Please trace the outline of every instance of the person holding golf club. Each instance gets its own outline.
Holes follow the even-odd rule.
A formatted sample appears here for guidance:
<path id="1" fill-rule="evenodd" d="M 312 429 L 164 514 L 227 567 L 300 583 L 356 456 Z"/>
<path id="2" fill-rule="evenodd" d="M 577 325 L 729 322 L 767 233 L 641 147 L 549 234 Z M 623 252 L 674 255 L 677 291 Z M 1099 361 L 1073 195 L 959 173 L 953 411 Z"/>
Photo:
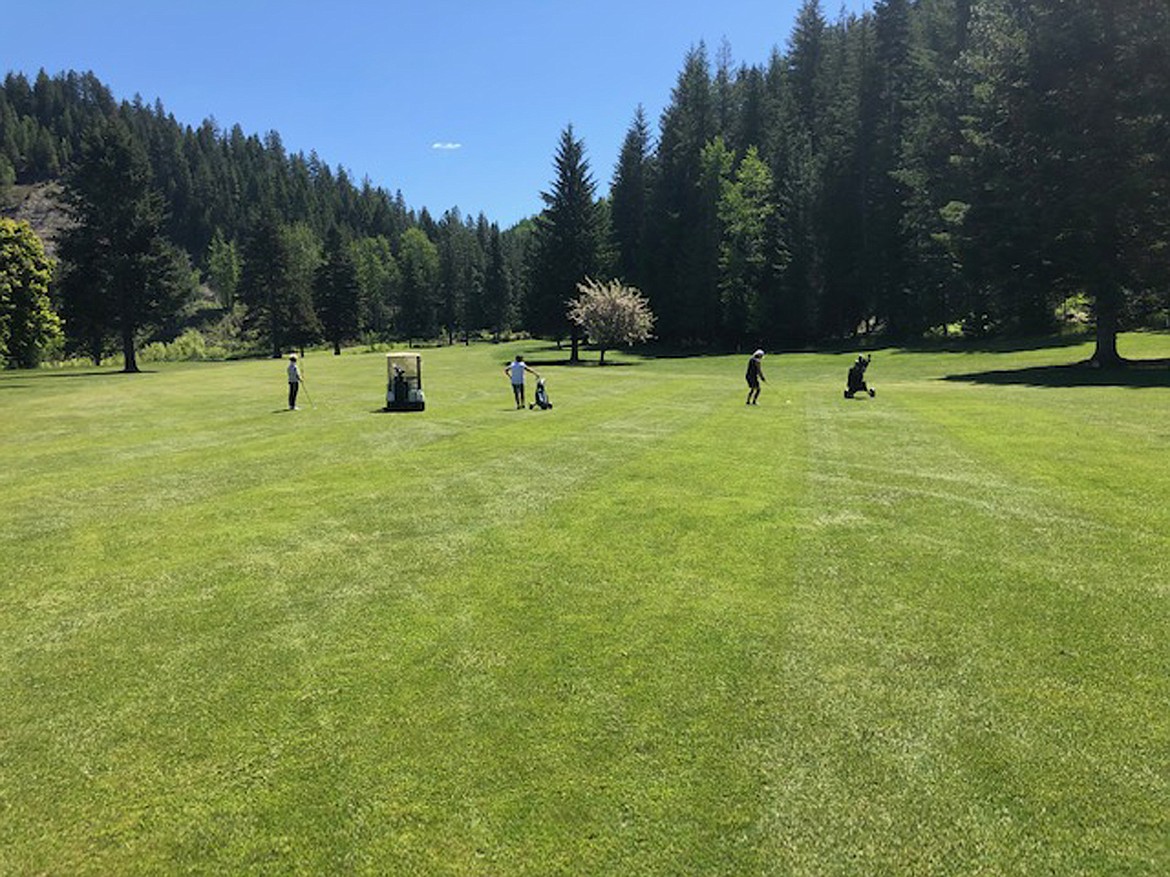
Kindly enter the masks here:
<path id="1" fill-rule="evenodd" d="M 748 362 L 746 373 L 746 380 L 749 388 L 747 396 L 746 405 L 757 405 L 761 388 L 759 383 L 766 380 L 762 371 L 762 360 L 765 355 L 763 349 L 757 349 L 752 355 Z"/>
<path id="2" fill-rule="evenodd" d="M 289 355 L 289 360 L 287 371 L 289 388 L 288 395 L 288 406 L 289 410 L 298 410 L 296 406 L 296 402 L 300 385 L 303 379 L 297 363 L 297 355 L 294 353 Z"/>
<path id="3" fill-rule="evenodd" d="M 524 381 L 526 372 L 532 373 L 539 379 L 541 375 L 525 363 L 522 355 L 517 354 L 514 361 L 504 368 L 504 373 L 510 377 L 517 410 L 525 408 L 525 386 Z"/>

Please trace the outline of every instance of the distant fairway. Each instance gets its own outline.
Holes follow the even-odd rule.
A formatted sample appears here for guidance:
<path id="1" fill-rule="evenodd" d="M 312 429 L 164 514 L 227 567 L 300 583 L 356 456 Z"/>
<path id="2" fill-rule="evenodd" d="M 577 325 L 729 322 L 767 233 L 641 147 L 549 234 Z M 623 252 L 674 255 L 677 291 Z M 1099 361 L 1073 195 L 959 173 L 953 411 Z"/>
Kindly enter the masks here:
<path id="1" fill-rule="evenodd" d="M 286 413 L 282 361 L 165 365 L 137 377 L 96 370 L 0 373 L 0 874 L 452 874 L 487 875 L 1164 874 L 1170 872 L 1170 379 L 1164 366 L 1125 377 L 1055 368 L 1087 357 L 1088 345 L 988 353 L 877 351 L 869 373 L 876 399 L 842 399 L 849 353 L 768 355 L 760 407 L 743 405 L 745 356 L 644 359 L 609 352 L 614 366 L 563 367 L 563 353 L 538 343 L 424 350 L 425 413 L 384 415 L 385 356 L 310 352 L 304 363 L 313 406 Z M 518 350 L 547 377 L 553 411 L 514 411 L 503 365 Z M 1123 356 L 1170 358 L 1170 335 L 1123 336 Z"/>

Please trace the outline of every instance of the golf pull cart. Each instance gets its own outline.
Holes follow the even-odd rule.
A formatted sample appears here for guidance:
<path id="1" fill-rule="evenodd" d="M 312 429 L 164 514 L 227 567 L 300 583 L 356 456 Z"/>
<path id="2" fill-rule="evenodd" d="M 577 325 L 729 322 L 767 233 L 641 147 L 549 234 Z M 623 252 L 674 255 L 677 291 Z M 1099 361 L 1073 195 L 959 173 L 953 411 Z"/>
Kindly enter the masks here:
<path id="1" fill-rule="evenodd" d="M 859 355 L 849 370 L 847 377 L 847 386 L 843 396 L 847 399 L 852 399 L 856 394 L 866 395 L 872 397 L 876 395 L 876 390 L 868 386 L 864 378 L 865 372 L 872 360 L 872 356 Z"/>
<path id="2" fill-rule="evenodd" d="M 425 399 L 422 388 L 421 373 L 421 355 L 413 353 L 392 353 L 387 355 L 388 384 L 385 411 L 420 411 L 425 409 Z"/>

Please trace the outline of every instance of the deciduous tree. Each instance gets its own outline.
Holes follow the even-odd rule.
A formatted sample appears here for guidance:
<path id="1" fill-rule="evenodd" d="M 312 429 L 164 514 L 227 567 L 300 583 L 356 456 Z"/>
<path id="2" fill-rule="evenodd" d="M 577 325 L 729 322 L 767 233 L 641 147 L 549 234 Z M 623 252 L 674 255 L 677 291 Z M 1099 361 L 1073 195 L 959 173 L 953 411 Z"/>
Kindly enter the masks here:
<path id="1" fill-rule="evenodd" d="M 360 293 L 360 306 L 359 323 L 361 331 L 386 341 L 392 334 L 398 309 L 401 289 L 401 275 L 390 240 L 382 235 L 358 239 L 351 244 Z"/>
<path id="2" fill-rule="evenodd" d="M 582 330 L 585 334 L 600 350 L 599 362 L 603 365 L 606 350 L 619 345 L 629 345 L 651 339 L 655 319 L 647 299 L 635 288 L 624 285 L 618 279 L 602 283 L 586 277 L 584 281 L 577 284 L 578 296 L 569 302 L 567 318 Z"/>
<path id="3" fill-rule="evenodd" d="M 0 217 L 0 362 L 8 368 L 32 368 L 39 363 L 43 351 L 62 337 L 61 321 L 51 306 L 48 292 L 54 263 L 47 257 L 42 243 L 27 223 Z"/>
<path id="4" fill-rule="evenodd" d="M 226 241 L 221 230 L 217 228 L 209 245 L 207 257 L 207 271 L 209 285 L 218 295 L 221 306 L 229 309 L 234 305 L 236 293 L 240 282 L 241 260 L 235 241 Z"/>
<path id="5" fill-rule="evenodd" d="M 760 159 L 757 148 L 750 147 L 731 180 L 724 180 L 718 210 L 723 233 L 719 259 L 720 278 L 719 282 L 725 330 L 731 338 L 741 339 L 749 335 L 758 337 L 762 331 L 762 293 L 777 263 L 770 249 L 769 227 L 777 208 L 773 199 L 773 182 L 768 166 Z"/>

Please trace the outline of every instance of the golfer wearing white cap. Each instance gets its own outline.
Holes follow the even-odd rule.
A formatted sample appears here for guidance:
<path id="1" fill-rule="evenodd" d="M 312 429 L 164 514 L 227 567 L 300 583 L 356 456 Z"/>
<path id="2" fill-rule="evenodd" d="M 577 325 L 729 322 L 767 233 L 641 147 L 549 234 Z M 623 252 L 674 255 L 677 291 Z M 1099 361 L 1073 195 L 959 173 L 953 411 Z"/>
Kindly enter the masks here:
<path id="1" fill-rule="evenodd" d="M 766 380 L 762 371 L 762 360 L 765 355 L 763 349 L 757 349 L 752 355 L 748 362 L 746 373 L 746 380 L 749 388 L 746 405 L 756 405 L 760 392 L 760 382 Z"/>

